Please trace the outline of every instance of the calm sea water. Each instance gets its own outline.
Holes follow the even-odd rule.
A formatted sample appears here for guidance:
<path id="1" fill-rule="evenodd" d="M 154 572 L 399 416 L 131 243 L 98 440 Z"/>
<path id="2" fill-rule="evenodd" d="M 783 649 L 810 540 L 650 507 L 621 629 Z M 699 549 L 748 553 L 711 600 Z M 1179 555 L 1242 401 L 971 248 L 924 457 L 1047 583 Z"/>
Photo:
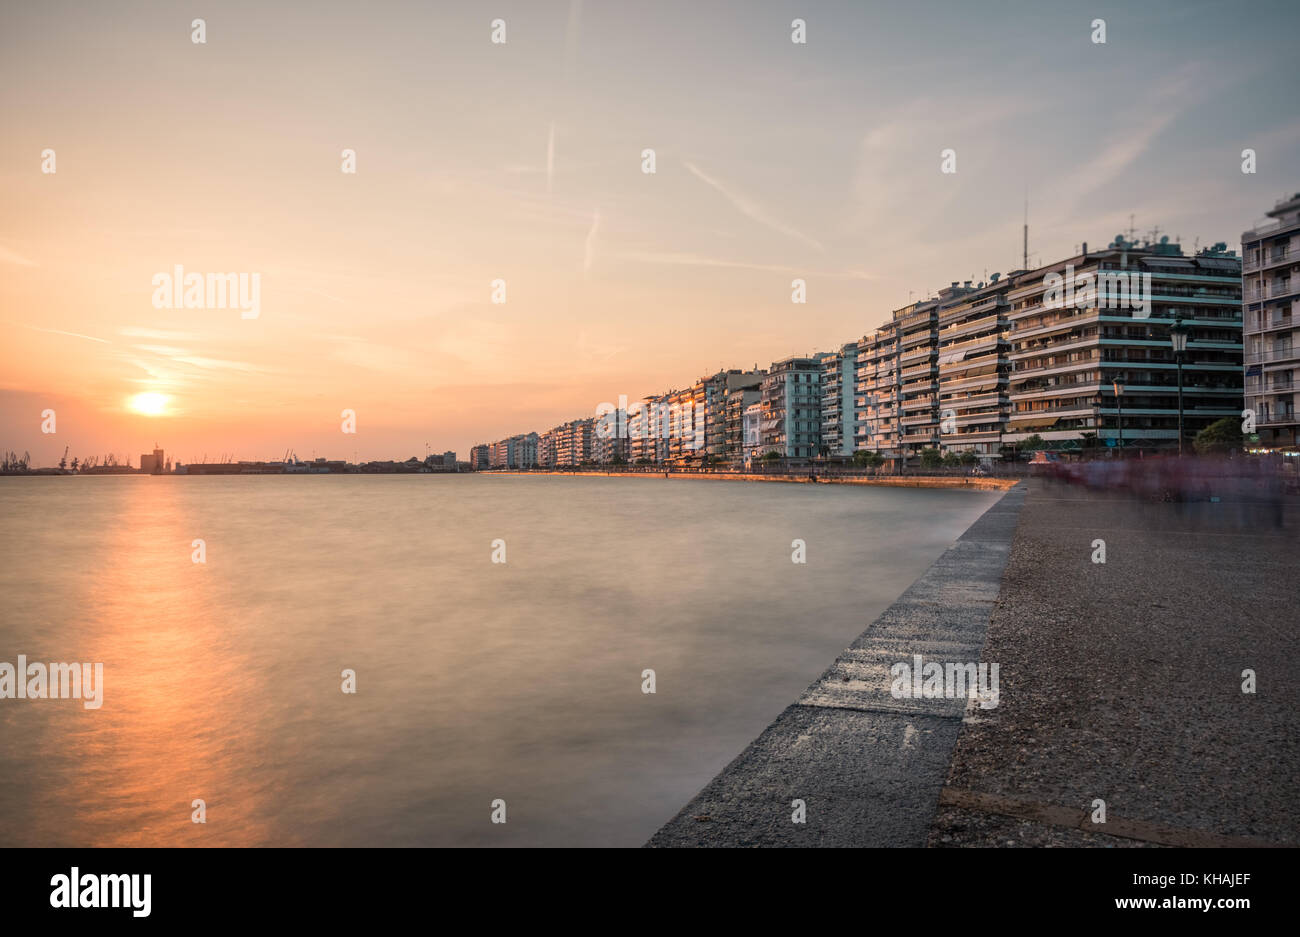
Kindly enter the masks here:
<path id="1" fill-rule="evenodd" d="M 104 706 L 91 712 L 74 700 L 0 700 L 0 845 L 640 845 L 777 715 L 999 495 L 995 493 L 623 478 L 453 476 L 297 477 L 0 478 L 0 661 L 104 662 Z M 357 694 L 341 693 L 342 669 L 357 671 Z M 807 541 L 807 565 L 790 562 L 795 537 Z M 506 801 L 507 824 L 490 823 L 492 800 Z M 195 798 L 207 803 L 207 824 L 190 822 Z M 656 672 L 657 694 L 641 693 L 644 669 Z M 492 542 L 505 540 L 507 563 L 491 563 Z M 192 563 L 193 539 L 206 541 L 206 564 Z"/>

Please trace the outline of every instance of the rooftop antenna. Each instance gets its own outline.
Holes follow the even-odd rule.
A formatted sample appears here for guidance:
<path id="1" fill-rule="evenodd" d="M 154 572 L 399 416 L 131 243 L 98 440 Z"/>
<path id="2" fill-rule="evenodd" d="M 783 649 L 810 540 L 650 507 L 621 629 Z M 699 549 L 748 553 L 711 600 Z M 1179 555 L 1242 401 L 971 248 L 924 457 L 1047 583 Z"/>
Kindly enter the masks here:
<path id="1" fill-rule="evenodd" d="M 1131 243 L 1135 243 L 1134 239 L 1136 234 L 1135 221 L 1135 215 L 1130 214 L 1130 224 L 1127 232 L 1128 236 L 1128 241 Z"/>
<path id="2" fill-rule="evenodd" d="M 1027 243 L 1028 245 L 1028 197 L 1026 188 L 1024 203 L 1024 217 L 1022 247 L 1023 261 L 1022 269 L 1029 270 Z"/>

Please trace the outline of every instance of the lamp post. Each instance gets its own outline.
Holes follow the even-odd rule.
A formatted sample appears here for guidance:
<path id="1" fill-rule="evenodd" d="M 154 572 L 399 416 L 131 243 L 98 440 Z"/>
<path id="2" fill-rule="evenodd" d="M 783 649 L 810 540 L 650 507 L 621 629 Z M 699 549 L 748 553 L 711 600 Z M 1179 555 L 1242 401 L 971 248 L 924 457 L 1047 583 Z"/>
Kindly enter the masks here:
<path id="1" fill-rule="evenodd" d="M 1170 328 L 1170 336 L 1171 344 L 1177 366 L 1178 394 L 1178 451 L 1180 458 L 1183 454 L 1184 419 L 1183 410 L 1183 383 L 1182 370 L 1183 362 L 1186 356 L 1189 328 L 1183 324 L 1182 316 L 1177 316 L 1174 323 Z"/>
<path id="2" fill-rule="evenodd" d="M 1100 387 L 1092 399 L 1092 403 L 1096 411 L 1095 420 L 1095 445 L 1100 446 L 1101 442 L 1102 421 L 1101 410 L 1104 403 L 1104 397 Z"/>
<path id="3" fill-rule="evenodd" d="M 1123 386 L 1117 379 L 1113 383 L 1116 400 L 1117 410 L 1117 429 L 1118 437 L 1117 446 L 1119 450 L 1119 457 L 1124 458 L 1123 447 L 1122 416 L 1122 400 Z"/>

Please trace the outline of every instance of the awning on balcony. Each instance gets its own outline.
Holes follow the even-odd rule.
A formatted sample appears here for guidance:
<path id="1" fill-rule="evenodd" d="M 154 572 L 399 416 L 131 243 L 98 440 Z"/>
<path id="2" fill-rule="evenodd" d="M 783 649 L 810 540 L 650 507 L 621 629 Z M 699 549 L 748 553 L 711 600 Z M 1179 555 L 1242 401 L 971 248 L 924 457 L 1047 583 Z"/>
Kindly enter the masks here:
<path id="1" fill-rule="evenodd" d="M 1038 430 L 1049 429 L 1058 423 L 1061 417 L 1050 417 L 1029 414 L 1021 417 L 1011 417 L 1007 428 L 1012 431 Z"/>
<path id="2" fill-rule="evenodd" d="M 1219 269 L 1233 271 L 1240 269 L 1241 265 L 1241 260 L 1234 259 L 1232 260 L 1221 258 L 1195 257 L 1195 260 L 1198 267 L 1210 269 Z"/>
<path id="3" fill-rule="evenodd" d="M 938 362 L 940 365 L 956 363 L 962 360 L 967 352 L 963 351 L 951 352 L 940 355 Z"/>

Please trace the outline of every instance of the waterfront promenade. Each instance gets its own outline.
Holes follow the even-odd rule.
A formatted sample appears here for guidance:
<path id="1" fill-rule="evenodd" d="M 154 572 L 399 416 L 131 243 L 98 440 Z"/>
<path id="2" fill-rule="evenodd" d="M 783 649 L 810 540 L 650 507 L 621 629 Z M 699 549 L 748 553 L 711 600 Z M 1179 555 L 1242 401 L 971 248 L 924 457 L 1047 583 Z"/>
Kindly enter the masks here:
<path id="1" fill-rule="evenodd" d="M 928 844 L 933 846 L 1086 845 L 1098 846 L 1279 844 L 1300 845 L 1300 808 L 1293 795 L 1300 772 L 1300 632 L 1300 552 L 1300 503 L 1287 498 L 1281 529 L 1262 505 L 1144 503 L 1075 487 L 1031 481 L 983 654 L 1001 665 L 1000 706 L 964 722 Z M 1256 693 L 1242 693 L 1243 670 L 1256 671 Z M 1107 823 L 1092 823 L 1093 801 L 1105 800 Z M 1106 564 L 1090 561 L 1096 538 L 1106 543 Z"/>
<path id="2" fill-rule="evenodd" d="M 1006 494 L 790 707 L 650 840 L 649 846 L 957 846 L 1092 845 L 1109 846 L 1298 844 L 1300 812 L 1290 795 L 1300 768 L 1300 686 L 1295 677 L 1300 579 L 1294 574 L 1300 507 L 1289 497 L 1280 529 L 1256 505 L 1156 503 L 1033 479 Z M 928 660 L 999 663 L 998 706 L 986 709 L 963 699 L 894 699 L 888 666 L 916 654 Z M 1245 669 L 1256 672 L 1257 693 L 1241 692 Z M 1106 824 L 1092 823 L 1098 799 L 1105 802 Z M 1106 563 L 1094 562 L 1097 540 L 1105 540 Z M 806 822 L 792 822 L 802 800 Z"/>
<path id="3" fill-rule="evenodd" d="M 669 480 L 675 479 L 788 483 L 803 484 L 839 484 L 890 487 L 957 488 L 980 490 L 1008 490 L 1018 483 L 1019 478 L 944 474 L 870 475 L 862 473 L 834 472 L 769 472 L 697 471 L 665 470 L 661 468 L 656 470 L 619 471 L 615 470 L 530 470 L 526 471 L 504 470 L 485 470 L 475 473 L 482 475 L 509 475 L 589 477 L 618 477 Z"/>

